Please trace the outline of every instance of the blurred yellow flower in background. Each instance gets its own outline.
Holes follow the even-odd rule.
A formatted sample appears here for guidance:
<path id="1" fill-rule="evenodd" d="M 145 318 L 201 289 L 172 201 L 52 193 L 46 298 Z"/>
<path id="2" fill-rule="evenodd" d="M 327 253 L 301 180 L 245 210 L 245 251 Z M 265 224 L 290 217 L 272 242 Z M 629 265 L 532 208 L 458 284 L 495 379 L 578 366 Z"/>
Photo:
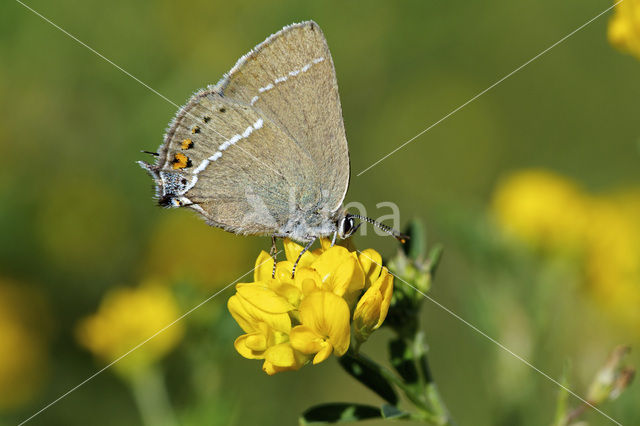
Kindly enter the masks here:
<path id="1" fill-rule="evenodd" d="M 238 278 L 238 273 L 253 256 L 253 248 L 248 238 L 240 238 L 210 227 L 192 212 L 179 209 L 163 215 L 155 226 L 149 242 L 147 254 L 142 264 L 141 277 L 158 277 L 164 281 L 173 282 L 189 280 L 208 289 L 217 286 L 224 285 Z"/>
<path id="2" fill-rule="evenodd" d="M 513 173 L 500 181 L 494 193 L 491 208 L 500 226 L 509 234 L 529 244 L 534 248 L 553 251 L 557 250 L 561 251 L 574 250 L 581 246 L 587 220 L 587 201 L 578 186 L 569 180 L 550 171 L 530 169 Z"/>
<path id="3" fill-rule="evenodd" d="M 608 31 L 608 38 L 611 44 L 622 51 L 629 53 L 640 59 L 640 0 L 625 0 L 615 5 L 615 13 L 609 22 Z"/>
<path id="4" fill-rule="evenodd" d="M 590 212 L 589 226 L 587 229 L 585 253 L 585 267 L 586 278 L 591 290 L 600 304 L 604 305 L 616 318 L 635 325 L 640 333 L 640 191 L 628 191 L 612 196 L 594 198 Z"/>
<path id="5" fill-rule="evenodd" d="M 155 334 L 178 318 L 180 312 L 170 288 L 151 282 L 135 288 L 119 288 L 112 290 L 105 295 L 96 313 L 81 320 L 75 329 L 78 342 L 107 364 L 112 362 Z M 127 377 L 132 374 L 139 373 L 171 351 L 180 341 L 184 333 L 183 323 L 177 322 L 160 333 L 115 364 L 116 370 Z"/>
<path id="6" fill-rule="evenodd" d="M 584 273 L 585 287 L 591 296 L 613 318 L 640 332 L 640 189 L 625 190 L 612 195 L 593 195 L 585 193 L 575 184 L 565 178 L 543 170 L 526 170 L 509 175 L 496 189 L 493 197 L 492 210 L 500 227 L 507 233 L 516 237 L 528 245 L 559 257 L 569 254 L 579 261 L 580 268 Z"/>
<path id="7" fill-rule="evenodd" d="M 294 263 L 302 250 L 301 246 L 288 240 L 283 241 L 287 260 L 277 262 L 275 278 L 272 278 L 273 260 L 268 253 L 262 251 L 257 259 L 254 274 L 254 282 L 237 284 L 235 295 L 228 300 L 229 311 L 246 334 L 236 338 L 235 347 L 239 354 L 250 359 L 264 359 L 263 370 L 270 375 L 283 371 L 297 370 L 311 360 L 316 364 L 325 360 L 333 353 L 340 357 L 348 351 L 351 335 L 350 317 L 364 290 L 373 288 L 371 294 L 382 291 L 385 295 L 376 302 L 379 306 L 370 310 L 376 311 L 374 324 L 367 323 L 371 331 L 380 326 L 385 319 L 392 291 L 392 277 L 385 271 L 381 277 L 381 256 L 371 248 L 365 252 L 367 259 L 358 256 L 356 251 L 337 245 L 331 248 L 329 240 L 323 239 L 320 248 L 304 254 L 297 266 L 295 278 L 291 277 Z"/>
<path id="8" fill-rule="evenodd" d="M 23 286 L 0 278 L 0 340 L 2 347 L 0 351 L 0 411 L 18 408 L 31 400 L 39 389 L 44 379 L 47 357 L 46 339 L 48 319 L 46 306 L 40 294 L 27 289 Z"/>

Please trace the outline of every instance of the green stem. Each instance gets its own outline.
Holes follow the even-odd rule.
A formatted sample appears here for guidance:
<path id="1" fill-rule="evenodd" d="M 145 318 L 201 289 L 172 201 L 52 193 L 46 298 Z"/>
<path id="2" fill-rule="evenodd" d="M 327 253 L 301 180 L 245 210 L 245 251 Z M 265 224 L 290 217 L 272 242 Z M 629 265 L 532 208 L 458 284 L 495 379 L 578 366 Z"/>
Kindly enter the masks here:
<path id="1" fill-rule="evenodd" d="M 420 375 L 420 381 L 424 390 L 424 395 L 433 410 L 434 414 L 438 420 L 438 424 L 444 425 L 451 424 L 455 424 L 452 419 L 446 406 L 438 390 L 430 370 L 427 357 L 427 348 L 422 331 L 417 331 L 410 341 L 412 345 L 413 352 L 418 364 Z"/>
<path id="2" fill-rule="evenodd" d="M 556 404 L 556 411 L 553 426 L 565 426 L 569 424 L 567 412 L 569 407 L 568 406 L 568 402 L 569 394 L 567 391 L 569 385 L 568 380 L 570 365 L 566 360 L 563 366 L 562 373 L 560 380 L 562 387 L 559 389 Z"/>
<path id="3" fill-rule="evenodd" d="M 145 426 L 176 426 L 177 424 L 167 392 L 163 377 L 156 367 L 151 366 L 143 371 L 132 375 L 128 381 L 132 389 L 134 398 Z"/>
<path id="4" fill-rule="evenodd" d="M 432 413 L 430 411 L 428 406 L 425 401 L 419 393 L 416 393 L 416 390 L 408 385 L 401 379 L 388 369 L 369 358 L 361 353 L 352 353 L 351 355 L 358 359 L 360 362 L 377 371 L 387 380 L 400 388 L 405 395 L 420 411 L 419 413 L 412 414 L 412 418 L 418 420 L 416 419 L 424 420 L 436 425 L 445 424 L 439 422 L 437 417 Z"/>

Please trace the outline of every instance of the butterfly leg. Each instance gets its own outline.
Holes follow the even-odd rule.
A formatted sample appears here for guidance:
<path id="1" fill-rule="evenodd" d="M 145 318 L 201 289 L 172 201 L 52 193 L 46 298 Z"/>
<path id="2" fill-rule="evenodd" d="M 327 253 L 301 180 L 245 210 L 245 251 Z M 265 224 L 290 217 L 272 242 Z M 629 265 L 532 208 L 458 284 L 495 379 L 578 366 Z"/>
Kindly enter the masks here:
<path id="1" fill-rule="evenodd" d="M 332 247 L 334 246 L 336 241 L 337 236 L 337 232 L 338 231 L 334 232 L 332 239 L 331 246 Z"/>
<path id="2" fill-rule="evenodd" d="M 292 279 L 293 277 L 294 279 L 295 275 L 296 268 L 302 256 L 305 252 L 309 250 L 309 249 L 315 241 L 317 237 L 314 237 L 303 249 L 300 253 L 295 262 L 292 269 Z"/>
<path id="3" fill-rule="evenodd" d="M 276 266 L 276 253 L 277 249 L 276 244 L 276 237 L 274 234 L 272 237 L 272 245 L 270 250 L 270 254 L 273 259 L 273 260 L 272 278 L 275 278 Z"/>

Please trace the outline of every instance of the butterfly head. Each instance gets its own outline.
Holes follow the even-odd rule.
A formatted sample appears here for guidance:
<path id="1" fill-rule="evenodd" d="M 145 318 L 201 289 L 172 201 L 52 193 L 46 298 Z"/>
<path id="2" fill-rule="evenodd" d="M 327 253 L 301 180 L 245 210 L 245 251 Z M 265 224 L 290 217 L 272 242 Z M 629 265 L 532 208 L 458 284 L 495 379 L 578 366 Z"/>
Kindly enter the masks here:
<path id="1" fill-rule="evenodd" d="M 169 208 L 176 207 L 182 207 L 191 203 L 184 195 L 189 188 L 189 182 L 180 172 L 166 171 L 160 171 L 158 167 L 139 160 L 138 164 L 149 173 L 154 180 L 155 184 L 156 197 L 160 206 Z"/>
<path id="2" fill-rule="evenodd" d="M 354 234 L 361 224 L 361 223 L 356 224 L 353 216 L 347 213 L 337 220 L 337 231 L 339 239 L 344 239 L 349 238 L 353 234 Z"/>
<path id="3" fill-rule="evenodd" d="M 394 237 L 402 243 L 404 244 L 410 237 L 396 230 L 367 217 L 354 214 L 345 213 L 336 221 L 337 231 L 338 238 L 345 239 L 353 235 L 362 224 L 362 223 L 367 222 L 375 226 L 390 235 Z M 359 223 L 355 223 L 355 219 L 360 219 Z"/>

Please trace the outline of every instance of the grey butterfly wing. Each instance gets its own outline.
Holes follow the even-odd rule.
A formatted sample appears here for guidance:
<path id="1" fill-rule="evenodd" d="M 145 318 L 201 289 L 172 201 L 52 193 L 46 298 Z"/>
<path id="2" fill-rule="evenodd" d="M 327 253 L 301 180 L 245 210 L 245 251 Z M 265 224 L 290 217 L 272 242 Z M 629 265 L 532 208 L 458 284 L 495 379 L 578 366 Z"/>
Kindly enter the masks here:
<path id="1" fill-rule="evenodd" d="M 185 183 L 177 192 L 185 197 L 187 204 L 201 213 L 209 223 L 235 233 L 250 234 L 277 234 L 285 227 L 291 216 L 290 211 L 297 206 L 319 204 L 321 192 L 312 190 L 318 184 L 313 174 L 312 159 L 277 125 L 250 105 L 227 97 L 214 88 L 196 93 L 178 114 L 167 134 L 165 144 L 161 147 L 158 164 L 167 174 L 178 173 Z M 283 152 L 296 159 L 295 168 L 283 161 Z"/>
<path id="2" fill-rule="evenodd" d="M 286 27 L 263 42 L 238 61 L 230 73 L 218 83 L 218 87 L 229 97 L 243 101 L 258 109 L 281 127 L 313 160 L 314 168 L 324 195 L 324 206 L 331 211 L 337 211 L 341 206 L 348 188 L 350 171 L 348 147 L 344 128 L 336 76 L 332 59 L 326 40 L 319 26 L 313 20 Z M 296 161 L 291 155 L 287 161 Z"/>
<path id="3" fill-rule="evenodd" d="M 156 166 L 143 165 L 156 179 L 163 198 L 169 196 L 173 206 L 187 205 L 199 211 L 211 224 L 233 232 L 247 234 L 273 234 L 303 240 L 310 236 L 328 235 L 335 230 L 334 215 L 344 199 L 349 177 L 349 160 L 334 69 L 325 39 L 315 23 L 307 22 L 286 27 L 239 60 L 235 67 L 216 86 L 195 94 L 178 113 L 167 132 Z"/>

